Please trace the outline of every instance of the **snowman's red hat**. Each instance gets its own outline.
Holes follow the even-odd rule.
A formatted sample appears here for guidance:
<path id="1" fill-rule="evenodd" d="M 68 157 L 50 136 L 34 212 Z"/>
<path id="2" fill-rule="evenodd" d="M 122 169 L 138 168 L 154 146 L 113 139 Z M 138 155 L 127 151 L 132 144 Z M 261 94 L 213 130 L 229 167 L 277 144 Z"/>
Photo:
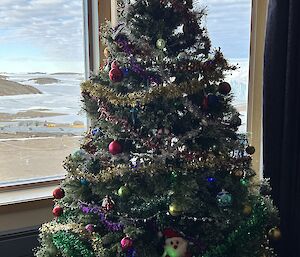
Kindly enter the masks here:
<path id="1" fill-rule="evenodd" d="M 163 231 L 163 235 L 167 238 L 182 237 L 182 235 L 178 232 L 172 229 L 172 228 L 168 228 Z"/>

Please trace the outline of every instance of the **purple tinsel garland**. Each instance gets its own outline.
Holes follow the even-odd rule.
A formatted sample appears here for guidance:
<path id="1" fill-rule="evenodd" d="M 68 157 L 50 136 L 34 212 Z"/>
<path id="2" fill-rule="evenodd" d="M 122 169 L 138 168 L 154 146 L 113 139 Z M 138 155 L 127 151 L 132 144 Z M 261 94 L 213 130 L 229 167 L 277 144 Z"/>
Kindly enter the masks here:
<path id="1" fill-rule="evenodd" d="M 149 75 L 144 68 L 140 65 L 132 58 L 131 59 L 131 70 L 142 77 L 149 80 L 149 81 L 157 84 L 161 83 L 161 79 L 159 76 Z M 133 48 L 131 44 L 130 45 L 126 37 L 122 36 L 118 36 L 116 40 L 116 42 L 118 45 L 126 54 L 131 55 L 132 55 L 133 51 Z"/>
<path id="2" fill-rule="evenodd" d="M 84 214 L 90 214 L 90 213 L 98 215 L 99 218 L 101 223 L 109 230 L 113 232 L 122 231 L 124 227 L 121 223 L 117 223 L 109 221 L 106 218 L 106 214 L 103 212 L 102 207 L 96 205 L 92 205 L 84 203 L 80 203 L 80 208 Z"/>

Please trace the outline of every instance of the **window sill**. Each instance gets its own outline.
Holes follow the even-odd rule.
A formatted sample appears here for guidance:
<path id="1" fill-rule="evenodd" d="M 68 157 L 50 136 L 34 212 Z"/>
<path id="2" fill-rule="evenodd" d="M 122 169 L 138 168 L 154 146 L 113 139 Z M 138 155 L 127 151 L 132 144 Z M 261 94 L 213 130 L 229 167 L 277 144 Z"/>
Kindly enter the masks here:
<path id="1" fill-rule="evenodd" d="M 5 184 L 0 184 L 0 207 L 5 206 L 23 203 L 43 200 L 52 198 L 52 192 L 59 184 L 64 177 L 63 175 L 59 177 L 50 177 L 37 180 L 19 181 L 15 183 Z"/>

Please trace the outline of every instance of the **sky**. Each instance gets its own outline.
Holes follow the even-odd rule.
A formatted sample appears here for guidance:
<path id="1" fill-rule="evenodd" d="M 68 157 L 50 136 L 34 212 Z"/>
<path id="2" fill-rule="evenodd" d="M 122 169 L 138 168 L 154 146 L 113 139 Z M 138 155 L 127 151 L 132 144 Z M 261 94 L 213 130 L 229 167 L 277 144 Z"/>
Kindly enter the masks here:
<path id="1" fill-rule="evenodd" d="M 0 0 L 0 72 L 83 72 L 83 31 L 82 0 Z M 233 59 L 248 58 L 249 51 L 250 19 L 251 0 L 195 0 L 195 6 L 200 7 L 207 7 L 208 16 L 206 17 L 210 36 L 215 47 L 220 46 L 226 57 Z"/>
<path id="2" fill-rule="evenodd" d="M 0 72 L 63 72 L 83 72 L 83 23 L 82 0 L 0 0 Z"/>

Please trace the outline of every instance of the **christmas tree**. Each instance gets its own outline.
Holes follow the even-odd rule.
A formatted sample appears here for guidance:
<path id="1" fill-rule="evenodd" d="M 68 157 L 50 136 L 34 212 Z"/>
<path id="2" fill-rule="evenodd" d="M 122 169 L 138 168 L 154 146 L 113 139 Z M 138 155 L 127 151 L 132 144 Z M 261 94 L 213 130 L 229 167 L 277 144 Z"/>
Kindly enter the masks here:
<path id="1" fill-rule="evenodd" d="M 237 67 L 229 64 L 219 49 L 213 49 L 203 21 L 205 10 L 195 10 L 192 0 L 137 0 L 125 4 L 117 26 L 113 27 L 108 23 L 104 25 L 101 31 L 106 48 L 104 54 L 106 58 L 105 63 L 98 74 L 92 76 L 90 80 L 82 84 L 84 107 L 91 121 L 91 127 L 84 137 L 81 148 L 67 158 L 64 164 L 68 176 L 54 192 L 55 206 L 52 213 L 57 217 L 51 222 L 43 225 L 40 230 L 41 245 L 36 252 L 37 257 L 113 257 L 118 256 L 135 257 L 266 257 L 275 256 L 269 242 L 280 238 L 280 231 L 276 226 L 278 222 L 277 212 L 270 199 L 268 181 L 258 182 L 254 179 L 255 173 L 251 167 L 251 155 L 256 151 L 248 142 L 246 136 L 237 131 L 242 122 L 239 114 L 232 104 L 231 86 L 226 81 L 226 76 Z"/>

